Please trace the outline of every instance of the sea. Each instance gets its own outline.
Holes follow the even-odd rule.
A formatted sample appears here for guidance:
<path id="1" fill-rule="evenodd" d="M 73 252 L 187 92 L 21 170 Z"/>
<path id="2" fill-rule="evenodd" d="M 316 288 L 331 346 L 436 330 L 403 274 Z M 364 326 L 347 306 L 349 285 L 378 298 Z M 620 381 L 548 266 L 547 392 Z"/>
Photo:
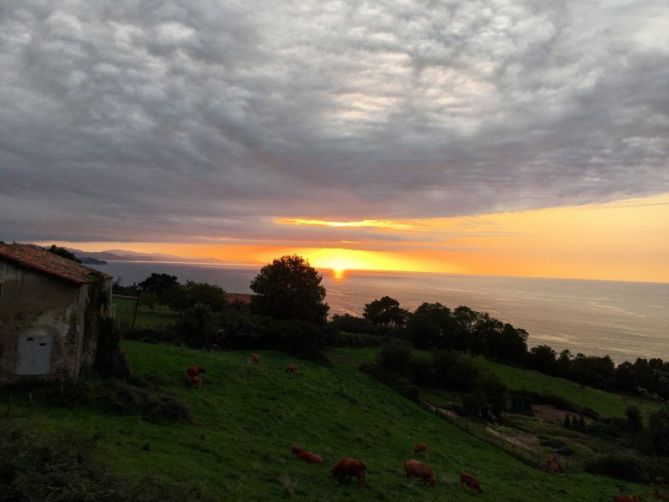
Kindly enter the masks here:
<path id="1" fill-rule="evenodd" d="M 507 277 L 422 273 L 349 271 L 338 277 L 324 269 L 323 274 L 330 314 L 345 313 L 360 315 L 366 303 L 386 295 L 397 299 L 403 307 L 412 310 L 424 302 L 439 302 L 451 308 L 464 305 L 478 311 L 484 311 L 498 319 L 524 329 L 529 333 L 528 346 L 547 344 L 559 351 L 564 349 L 588 355 L 609 355 L 617 363 L 639 357 L 669 359 L 669 284 L 559 279 Z M 94 265 L 99 269 L 113 276 L 125 285 L 141 281 L 154 272 L 176 275 L 180 281 L 192 280 L 215 283 L 232 293 L 250 293 L 249 284 L 260 268 L 182 263 L 109 261 L 106 265 Z"/>

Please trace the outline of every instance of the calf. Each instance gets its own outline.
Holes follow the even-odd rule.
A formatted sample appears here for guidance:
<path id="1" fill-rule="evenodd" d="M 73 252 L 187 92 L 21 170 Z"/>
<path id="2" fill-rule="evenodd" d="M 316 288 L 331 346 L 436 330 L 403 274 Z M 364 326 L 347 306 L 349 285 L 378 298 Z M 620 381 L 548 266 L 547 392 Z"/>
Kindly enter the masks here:
<path id="1" fill-rule="evenodd" d="M 260 364 L 260 357 L 258 354 L 254 353 L 253 353 L 251 355 L 250 353 L 248 360 L 249 364 L 258 365 Z"/>
<path id="2" fill-rule="evenodd" d="M 467 473 L 461 472 L 460 475 L 460 486 L 467 486 L 473 490 L 477 491 L 480 495 L 483 491 L 478 480 L 471 475 Z"/>
<path id="3" fill-rule="evenodd" d="M 306 462 L 312 464 L 322 464 L 323 462 L 322 458 L 318 455 L 307 451 L 299 447 L 294 446 L 291 451 L 298 459 Z"/>
<path id="4" fill-rule="evenodd" d="M 613 502 L 641 502 L 641 500 L 639 497 L 630 495 L 620 495 L 616 496 L 613 496 L 612 501 Z"/>
<path id="5" fill-rule="evenodd" d="M 344 478 L 350 482 L 352 477 L 357 477 L 359 486 L 363 486 L 366 481 L 366 472 L 367 468 L 364 462 L 358 459 L 350 458 L 343 458 L 330 470 L 334 478 L 339 481 Z"/>
<path id="6" fill-rule="evenodd" d="M 414 446 L 414 453 L 421 453 L 425 454 L 426 458 L 428 457 L 429 453 L 429 446 L 426 444 L 421 443 Z"/>
<path id="7" fill-rule="evenodd" d="M 193 366 L 186 369 L 186 380 L 187 384 L 193 387 L 201 388 L 202 380 L 200 375 L 206 373 L 206 369 L 201 366 Z"/>
<path id="8" fill-rule="evenodd" d="M 285 370 L 289 375 L 293 377 L 297 376 L 299 371 L 299 367 L 297 365 L 293 364 L 289 364 L 285 369 Z"/>
<path id="9" fill-rule="evenodd" d="M 404 470 L 404 477 L 408 479 L 415 477 L 423 480 L 425 484 L 427 484 L 434 487 L 436 482 L 433 470 L 427 465 L 415 460 L 408 460 L 403 462 Z"/>

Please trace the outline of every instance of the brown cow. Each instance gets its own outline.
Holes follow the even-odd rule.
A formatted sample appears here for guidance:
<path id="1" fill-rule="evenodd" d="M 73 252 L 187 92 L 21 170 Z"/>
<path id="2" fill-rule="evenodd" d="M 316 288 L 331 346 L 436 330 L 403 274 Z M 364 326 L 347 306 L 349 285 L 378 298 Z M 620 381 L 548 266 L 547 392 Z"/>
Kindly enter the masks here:
<path id="1" fill-rule="evenodd" d="M 424 453 L 427 459 L 429 455 L 429 446 L 426 444 L 421 443 L 414 446 L 414 453 Z"/>
<path id="2" fill-rule="evenodd" d="M 423 480 L 425 484 L 428 484 L 434 487 L 436 482 L 433 470 L 427 465 L 415 460 L 408 460 L 403 462 L 404 470 L 404 477 L 408 479 L 415 477 Z"/>
<path id="3" fill-rule="evenodd" d="M 366 481 L 366 472 L 367 468 L 364 462 L 358 459 L 352 458 L 342 458 L 331 470 L 334 478 L 338 480 L 338 481 L 345 477 L 350 482 L 352 477 L 356 477 L 358 480 L 359 486 L 363 486 Z"/>
<path id="4" fill-rule="evenodd" d="M 289 375 L 293 377 L 297 376 L 299 371 L 299 367 L 297 365 L 293 364 L 289 364 L 285 369 L 285 370 Z"/>
<path id="5" fill-rule="evenodd" d="M 318 455 L 307 451 L 297 446 L 293 446 L 292 450 L 291 450 L 294 455 L 300 460 L 304 461 L 311 464 L 322 464 L 323 462 L 322 458 Z"/>
<path id="6" fill-rule="evenodd" d="M 201 388 L 202 380 L 200 375 L 206 373 L 206 369 L 201 366 L 193 366 L 186 369 L 186 383 L 192 387 Z"/>
<path id="7" fill-rule="evenodd" d="M 547 470 L 551 473 L 557 474 L 560 473 L 564 473 L 564 470 L 557 456 L 557 455 L 554 454 L 548 459 L 547 464 Z"/>
<path id="8" fill-rule="evenodd" d="M 618 496 L 614 496 L 613 495 L 612 502 L 641 502 L 641 500 L 639 497 L 630 495 L 616 495 Z"/>
<path id="9" fill-rule="evenodd" d="M 249 356 L 248 360 L 249 364 L 258 365 L 260 364 L 260 357 L 259 355 L 255 353 L 251 353 Z"/>
<path id="10" fill-rule="evenodd" d="M 483 492 L 479 481 L 471 475 L 462 471 L 460 474 L 460 486 L 465 485 L 474 490 L 478 492 L 479 494 Z"/>

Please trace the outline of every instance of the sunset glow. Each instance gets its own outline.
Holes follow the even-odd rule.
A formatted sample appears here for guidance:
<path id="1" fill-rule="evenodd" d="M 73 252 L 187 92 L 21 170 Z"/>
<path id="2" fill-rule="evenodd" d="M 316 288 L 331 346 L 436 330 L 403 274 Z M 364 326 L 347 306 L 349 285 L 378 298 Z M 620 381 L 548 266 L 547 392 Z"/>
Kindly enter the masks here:
<path id="1" fill-rule="evenodd" d="M 462 217 L 401 220 L 366 220 L 384 222 L 382 234 L 378 234 L 373 225 L 323 225 L 328 234 L 319 234 L 319 241 L 310 241 L 301 236 L 299 244 L 277 241 L 250 241 L 182 243 L 158 242 L 62 242 L 58 244 L 91 251 L 122 249 L 143 253 L 159 253 L 184 258 L 195 258 L 205 262 L 214 258 L 226 264 L 245 266 L 260 266 L 281 255 L 296 253 L 305 257 L 317 268 L 333 270 L 333 276 L 340 279 L 345 277 L 345 271 L 377 270 L 531 276 L 669 282 L 669 194 L 657 196 L 602 204 Z M 305 227 L 301 219 L 277 218 L 277 227 Z M 350 239 L 350 230 L 355 231 L 355 239 Z"/>

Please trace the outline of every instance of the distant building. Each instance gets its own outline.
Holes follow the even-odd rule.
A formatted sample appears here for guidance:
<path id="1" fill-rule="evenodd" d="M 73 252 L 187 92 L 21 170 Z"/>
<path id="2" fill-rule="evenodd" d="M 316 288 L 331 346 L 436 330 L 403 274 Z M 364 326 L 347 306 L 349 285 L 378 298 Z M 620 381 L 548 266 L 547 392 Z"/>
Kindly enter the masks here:
<path id="1" fill-rule="evenodd" d="M 101 320 L 112 318 L 111 295 L 112 277 L 78 263 L 56 255 L 34 245 L 0 243 L 0 384 L 31 378 L 57 380 L 77 377 L 93 365 L 96 353 L 98 329 Z"/>
<path id="2" fill-rule="evenodd" d="M 225 292 L 225 298 L 229 305 L 234 308 L 241 310 L 251 305 L 253 294 L 235 293 L 229 293 Z"/>

